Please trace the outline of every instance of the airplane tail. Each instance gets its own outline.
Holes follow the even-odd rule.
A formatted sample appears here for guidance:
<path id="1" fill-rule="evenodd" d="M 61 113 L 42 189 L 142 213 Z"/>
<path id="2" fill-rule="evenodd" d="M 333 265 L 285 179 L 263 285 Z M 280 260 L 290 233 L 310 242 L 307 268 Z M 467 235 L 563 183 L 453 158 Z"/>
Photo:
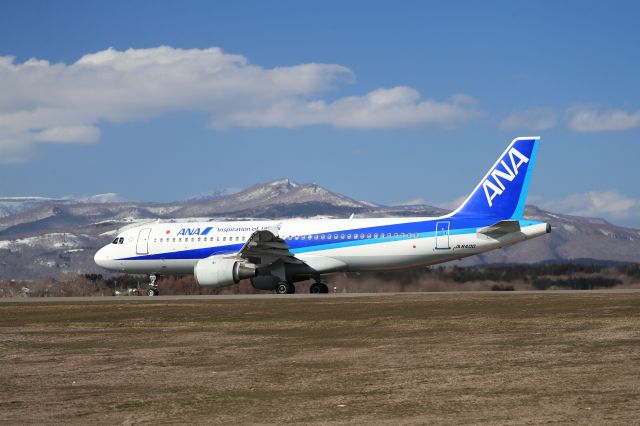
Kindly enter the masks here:
<path id="1" fill-rule="evenodd" d="M 497 161 L 459 208 L 453 212 L 450 216 L 482 216 L 494 218 L 498 220 L 510 219 L 521 220 L 523 213 L 531 176 L 533 170 L 540 137 L 519 137 L 514 139 Z"/>

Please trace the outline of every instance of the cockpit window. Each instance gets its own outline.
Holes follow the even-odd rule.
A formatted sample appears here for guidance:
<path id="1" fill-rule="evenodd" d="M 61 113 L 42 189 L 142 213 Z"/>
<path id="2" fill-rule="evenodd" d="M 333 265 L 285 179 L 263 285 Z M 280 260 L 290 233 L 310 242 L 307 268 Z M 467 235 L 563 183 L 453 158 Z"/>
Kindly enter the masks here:
<path id="1" fill-rule="evenodd" d="M 113 244 L 118 244 L 118 242 L 119 238 L 115 238 L 112 243 Z"/>
<path id="2" fill-rule="evenodd" d="M 124 238 L 122 237 L 120 237 L 118 242 L 119 244 L 123 244 L 124 240 Z"/>

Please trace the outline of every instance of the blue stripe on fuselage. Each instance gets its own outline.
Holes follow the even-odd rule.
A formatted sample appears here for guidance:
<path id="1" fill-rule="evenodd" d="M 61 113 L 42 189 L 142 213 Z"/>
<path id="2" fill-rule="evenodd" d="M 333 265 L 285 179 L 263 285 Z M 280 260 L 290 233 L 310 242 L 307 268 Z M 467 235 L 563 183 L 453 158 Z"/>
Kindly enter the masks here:
<path id="1" fill-rule="evenodd" d="M 167 260 L 190 259 L 200 259 L 209 257 L 215 255 L 234 253 L 238 252 L 242 248 L 243 244 L 234 244 L 230 245 L 218 246 L 167 252 L 155 254 L 142 255 L 118 259 L 116 260 Z"/>

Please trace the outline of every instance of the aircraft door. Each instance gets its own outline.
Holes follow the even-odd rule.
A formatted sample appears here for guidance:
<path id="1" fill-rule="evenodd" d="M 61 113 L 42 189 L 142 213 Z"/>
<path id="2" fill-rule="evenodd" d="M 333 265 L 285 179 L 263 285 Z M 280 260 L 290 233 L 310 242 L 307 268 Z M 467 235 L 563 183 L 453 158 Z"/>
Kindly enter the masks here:
<path id="1" fill-rule="evenodd" d="M 450 222 L 448 221 L 436 222 L 436 249 L 450 249 L 449 241 L 450 227 Z"/>
<path id="2" fill-rule="evenodd" d="M 148 243 L 149 237 L 151 230 L 151 228 L 145 228 L 141 230 L 140 231 L 138 237 L 136 248 L 137 255 L 138 254 L 148 254 Z"/>

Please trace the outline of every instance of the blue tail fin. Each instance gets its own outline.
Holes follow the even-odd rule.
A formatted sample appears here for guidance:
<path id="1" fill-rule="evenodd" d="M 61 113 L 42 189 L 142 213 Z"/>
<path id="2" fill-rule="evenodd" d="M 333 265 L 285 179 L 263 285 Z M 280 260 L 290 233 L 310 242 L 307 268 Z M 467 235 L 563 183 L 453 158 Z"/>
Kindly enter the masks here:
<path id="1" fill-rule="evenodd" d="M 521 219 L 524 209 L 531 176 L 534 166 L 538 144 L 540 137 L 520 137 L 513 140 L 505 151 L 464 202 L 451 216 L 489 216 L 498 220 L 511 219 Z"/>

